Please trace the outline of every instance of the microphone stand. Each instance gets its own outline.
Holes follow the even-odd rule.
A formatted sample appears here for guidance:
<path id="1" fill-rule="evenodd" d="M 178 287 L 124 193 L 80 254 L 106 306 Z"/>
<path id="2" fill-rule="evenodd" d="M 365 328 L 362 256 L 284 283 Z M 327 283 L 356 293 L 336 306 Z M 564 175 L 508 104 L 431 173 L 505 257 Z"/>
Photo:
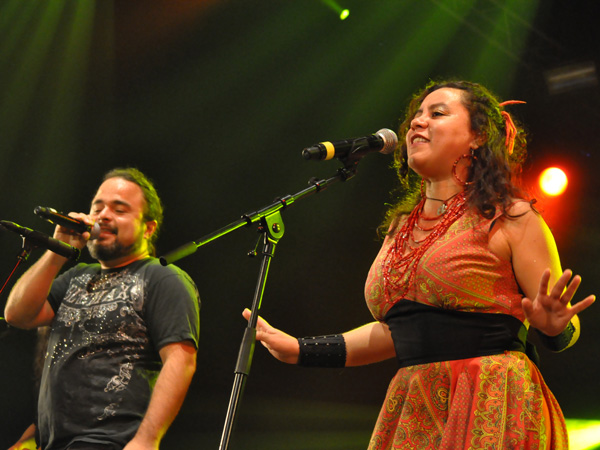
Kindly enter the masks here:
<path id="1" fill-rule="evenodd" d="M 17 262 L 6 280 L 0 289 L 0 294 L 3 292 L 12 277 L 21 263 L 23 263 L 27 261 L 32 251 L 38 247 L 27 238 L 23 236 L 23 245 L 21 253 L 17 257 Z M 0 226 L 3 230 L 5 228 Z"/>
<path id="2" fill-rule="evenodd" d="M 243 214 L 240 219 L 225 226 L 212 233 L 183 245 L 159 258 L 160 262 L 164 266 L 175 262 L 196 252 L 198 248 L 211 242 L 243 226 L 248 226 L 272 214 L 289 206 L 298 200 L 323 190 L 336 181 L 345 181 L 353 177 L 356 173 L 356 164 L 338 169 L 337 175 L 325 180 L 319 180 L 313 177 L 309 181 L 309 187 L 295 194 L 278 198 L 275 202 L 256 211 Z"/>
<path id="3" fill-rule="evenodd" d="M 251 314 L 241 342 L 235 369 L 235 375 L 226 418 L 218 450 L 226 450 L 228 447 L 238 407 L 250 369 L 255 345 L 256 327 L 269 269 L 278 242 L 284 235 L 284 226 L 280 211 L 298 200 L 323 190 L 335 182 L 348 180 L 355 175 L 358 162 L 358 158 L 348 158 L 344 160 L 339 158 L 346 166 L 337 170 L 336 175 L 324 180 L 313 178 L 309 181 L 309 187 L 295 194 L 279 198 L 273 203 L 261 209 L 243 215 L 241 219 L 195 241 L 190 242 L 180 247 L 160 258 L 161 264 L 165 266 L 193 253 L 200 247 L 245 225 L 249 225 L 255 222 L 260 222 L 258 229 L 263 235 L 262 260 L 251 309 Z"/>

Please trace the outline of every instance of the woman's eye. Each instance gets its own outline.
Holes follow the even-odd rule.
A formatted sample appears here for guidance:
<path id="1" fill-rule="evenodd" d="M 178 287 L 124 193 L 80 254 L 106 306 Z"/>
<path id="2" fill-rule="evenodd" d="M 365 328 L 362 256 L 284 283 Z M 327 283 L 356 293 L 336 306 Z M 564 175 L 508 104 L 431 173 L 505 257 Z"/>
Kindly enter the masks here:
<path id="1" fill-rule="evenodd" d="M 442 116 L 445 114 L 441 111 L 435 111 L 432 113 L 432 117 L 437 117 Z"/>

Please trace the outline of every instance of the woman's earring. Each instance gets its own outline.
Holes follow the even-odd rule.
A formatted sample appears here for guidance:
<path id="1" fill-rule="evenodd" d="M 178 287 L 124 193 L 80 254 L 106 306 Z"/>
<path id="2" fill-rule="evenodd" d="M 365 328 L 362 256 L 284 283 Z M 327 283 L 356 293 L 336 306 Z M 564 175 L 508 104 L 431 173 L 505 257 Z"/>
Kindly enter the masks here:
<path id="1" fill-rule="evenodd" d="M 466 153 L 460 156 L 453 164 L 452 173 L 459 185 L 464 186 L 469 185 L 473 183 L 473 181 L 465 181 L 459 178 L 459 177 L 456 172 L 457 165 L 460 161 L 461 159 L 466 158 L 470 158 L 470 159 L 475 161 L 476 157 L 474 153 L 474 149 L 471 149 L 471 153 Z"/>

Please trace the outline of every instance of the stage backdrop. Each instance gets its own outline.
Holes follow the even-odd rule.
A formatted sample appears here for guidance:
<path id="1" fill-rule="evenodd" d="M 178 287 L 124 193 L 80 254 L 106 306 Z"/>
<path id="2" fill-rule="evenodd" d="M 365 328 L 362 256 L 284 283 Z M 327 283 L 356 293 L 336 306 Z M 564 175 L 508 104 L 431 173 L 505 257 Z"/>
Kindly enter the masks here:
<path id="1" fill-rule="evenodd" d="M 600 39 L 592 2 L 573 1 L 311 0 L 186 0 L 0 0 L 0 218 L 51 234 L 53 227 L 32 214 L 37 205 L 65 211 L 86 211 L 103 173 L 116 166 L 135 166 L 150 175 L 165 203 L 165 221 L 157 247 L 160 254 L 209 234 L 274 201 L 306 188 L 311 177 L 331 178 L 342 165 L 336 160 L 320 162 L 302 160 L 301 149 L 319 142 L 369 135 L 382 128 L 397 129 L 411 94 L 433 78 L 465 78 L 486 84 L 503 99 L 525 100 L 525 105 L 510 107 L 515 117 L 526 123 L 530 134 L 530 155 L 524 178 L 532 187 L 540 170 L 550 164 L 563 166 L 571 180 L 566 193 L 554 200 L 533 192 L 556 237 L 563 265 L 584 276 L 578 297 L 600 292 L 598 256 L 600 252 L 599 196 L 600 103 L 595 75 Z M 376 232 L 396 185 L 390 157 L 374 153 L 361 160 L 355 177 L 293 204 L 282 213 L 285 229 L 271 266 L 261 312 L 271 323 L 296 336 L 346 331 L 371 320 L 363 298 L 364 279 L 381 243 Z M 346 370 L 309 370 L 278 363 L 258 345 L 232 437 L 231 449 L 365 449 L 389 380 L 396 370 L 393 362 Z M 197 372 L 183 409 L 164 441 L 163 449 L 217 449 L 225 417 L 237 354 L 245 324 L 240 312 L 251 303 L 261 259 L 246 256 L 260 238 L 255 225 L 227 234 L 177 263 L 195 279 L 202 297 L 201 336 Z M 594 306 L 582 316 L 583 333 L 577 346 L 558 356 L 542 350 L 542 372 L 569 418 L 599 419 L 600 307 Z M 7 448 L 33 420 L 33 349 L 36 332 L 11 329 L 2 322 L 0 332 L 0 448 Z M 1 233 L 0 276 L 6 280 L 21 250 L 19 236 Z M 11 284 L 42 253 L 38 249 L 17 271 L 0 298 L 4 306 Z M 350 15 L 342 21 L 339 14 L 347 7 Z"/>

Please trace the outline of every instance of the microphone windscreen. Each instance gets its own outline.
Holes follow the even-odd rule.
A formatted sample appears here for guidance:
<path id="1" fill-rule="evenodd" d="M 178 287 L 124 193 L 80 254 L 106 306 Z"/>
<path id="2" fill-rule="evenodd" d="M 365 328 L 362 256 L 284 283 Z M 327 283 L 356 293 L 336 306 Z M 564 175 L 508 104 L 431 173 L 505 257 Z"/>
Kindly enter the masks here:
<path id="1" fill-rule="evenodd" d="M 397 147 L 398 143 L 398 138 L 395 132 L 389 129 L 385 128 L 380 130 L 375 134 L 383 139 L 384 143 L 383 147 L 380 151 L 380 153 L 387 154 L 394 152 Z"/>

